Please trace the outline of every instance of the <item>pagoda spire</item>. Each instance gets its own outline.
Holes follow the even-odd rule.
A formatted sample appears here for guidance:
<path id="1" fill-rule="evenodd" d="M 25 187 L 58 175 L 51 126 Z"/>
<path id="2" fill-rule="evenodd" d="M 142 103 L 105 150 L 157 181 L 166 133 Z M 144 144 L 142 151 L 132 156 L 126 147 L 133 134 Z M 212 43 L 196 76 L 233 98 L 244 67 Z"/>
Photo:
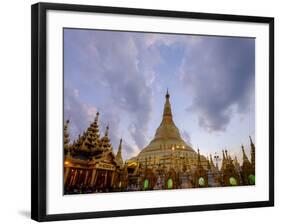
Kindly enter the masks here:
<path id="1" fill-rule="evenodd" d="M 112 150 L 112 146 L 110 142 L 110 138 L 108 137 L 109 135 L 109 127 L 107 124 L 106 129 L 104 136 L 104 137 L 101 138 L 100 144 L 101 148 L 105 151 L 110 150 Z"/>
<path id="2" fill-rule="evenodd" d="M 251 164 L 255 170 L 255 146 L 253 142 L 252 141 L 251 135 L 250 137 L 249 135 L 251 146 Z"/>
<path id="3" fill-rule="evenodd" d="M 226 164 L 226 159 L 224 150 L 222 150 L 222 158 L 223 156 L 222 161 L 221 168 L 222 172 L 225 168 Z"/>
<path id="4" fill-rule="evenodd" d="M 175 147 L 179 147 L 188 148 L 187 144 L 185 143 L 180 134 L 179 130 L 176 126 L 173 120 L 172 115 L 171 105 L 169 99 L 170 99 L 170 95 L 168 91 L 168 89 L 165 97 L 166 99 L 164 104 L 162 120 L 160 124 L 155 133 L 154 139 L 152 139 L 152 140 L 146 148 L 146 149 L 153 148 L 157 145 L 159 145 L 157 147 L 164 149 L 166 149 L 174 146 Z M 167 144 L 167 142 L 169 142 L 172 141 L 172 144 Z"/>
<path id="5" fill-rule="evenodd" d="M 244 146 L 242 145 L 241 145 L 243 157 L 243 163 L 250 163 L 248 158 L 245 152 Z"/>
<path id="6" fill-rule="evenodd" d="M 96 112 L 95 122 L 99 121 L 98 120 L 99 115 L 99 111 Z"/>
<path id="7" fill-rule="evenodd" d="M 120 166 L 121 168 L 123 166 L 122 151 L 122 139 L 121 137 L 120 141 L 117 154 L 116 157 L 117 162 Z"/>
<path id="8" fill-rule="evenodd" d="M 96 150 L 100 140 L 98 119 L 99 117 L 99 112 L 97 112 L 94 120 L 83 134 L 82 136 L 79 135 L 77 147 L 79 150 L 89 152 Z"/>
<path id="9" fill-rule="evenodd" d="M 93 133 L 91 134 L 98 135 L 95 137 L 99 137 L 99 126 L 98 121 L 99 117 L 99 113 L 97 110 L 96 115 L 94 121 L 95 122 L 92 122 L 90 126 L 87 130 L 89 133 L 89 131 Z"/>
<path id="10" fill-rule="evenodd" d="M 240 172 L 240 165 L 238 161 L 237 157 L 235 154 L 234 161 L 234 166 L 236 170 Z"/>
<path id="11" fill-rule="evenodd" d="M 198 147 L 197 152 L 197 156 L 198 154 L 197 161 L 197 165 L 198 167 L 202 166 L 201 163 L 200 149 Z"/>
<path id="12" fill-rule="evenodd" d="M 227 163 L 231 163 L 232 159 L 230 155 L 229 153 L 228 155 L 228 151 L 229 150 L 225 149 L 225 155 Z"/>
<path id="13" fill-rule="evenodd" d="M 225 158 L 228 162 L 229 157 L 228 156 L 228 152 L 226 148 L 224 152 L 225 152 Z"/>
<path id="14" fill-rule="evenodd" d="M 223 160 L 225 160 L 225 155 L 224 150 L 222 150 Z"/>
<path id="15" fill-rule="evenodd" d="M 170 94 L 169 96 L 168 87 L 166 93 L 166 98 L 169 98 Z"/>
<path id="16" fill-rule="evenodd" d="M 70 140 L 69 136 L 68 131 L 69 120 L 67 120 L 64 125 L 64 149 L 67 151 L 69 148 L 69 144 Z"/>
<path id="17" fill-rule="evenodd" d="M 106 127 L 105 136 L 109 137 L 108 136 L 109 130 L 109 126 L 107 125 Z"/>
<path id="18" fill-rule="evenodd" d="M 169 102 L 170 95 L 168 91 L 168 88 L 165 96 L 166 99 L 163 112 L 163 121 L 166 121 L 164 122 L 170 123 L 172 120 L 172 114 L 170 100 Z"/>

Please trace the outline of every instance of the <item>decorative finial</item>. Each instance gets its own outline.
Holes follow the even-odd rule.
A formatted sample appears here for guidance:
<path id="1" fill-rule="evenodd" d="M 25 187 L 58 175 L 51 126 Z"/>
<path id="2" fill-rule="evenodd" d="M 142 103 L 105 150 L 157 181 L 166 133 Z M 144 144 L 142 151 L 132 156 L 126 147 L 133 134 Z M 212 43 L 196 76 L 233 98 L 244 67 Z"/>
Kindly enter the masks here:
<path id="1" fill-rule="evenodd" d="M 99 116 L 99 112 L 97 111 L 96 113 L 95 122 L 97 122 Z"/>
<path id="2" fill-rule="evenodd" d="M 223 160 L 225 160 L 225 151 L 223 149 L 222 152 Z"/>
<path id="3" fill-rule="evenodd" d="M 249 163 L 249 161 L 244 149 L 244 147 L 245 146 L 241 145 L 243 157 L 243 162 L 245 162 Z"/>
<path id="4" fill-rule="evenodd" d="M 106 127 L 105 136 L 108 136 L 109 128 L 108 124 Z"/>
<path id="5" fill-rule="evenodd" d="M 170 96 L 168 90 L 168 89 L 167 87 L 166 98 L 169 98 Z"/>
<path id="6" fill-rule="evenodd" d="M 253 142 L 251 136 L 249 136 L 251 145 L 253 145 Z"/>

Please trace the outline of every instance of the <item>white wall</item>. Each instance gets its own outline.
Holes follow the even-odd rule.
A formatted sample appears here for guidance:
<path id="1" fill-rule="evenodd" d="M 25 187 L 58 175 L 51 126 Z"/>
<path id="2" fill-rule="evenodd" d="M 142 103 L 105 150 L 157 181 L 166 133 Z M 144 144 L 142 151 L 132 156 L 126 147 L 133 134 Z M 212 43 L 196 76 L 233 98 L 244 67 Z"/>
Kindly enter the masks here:
<path id="1" fill-rule="evenodd" d="M 0 88 L 0 152 L 0 223 L 35 223 L 29 218 L 30 214 L 30 4 L 36 2 L 19 0 L 11 1 L 1 1 L 0 14 L 0 55 L 1 59 Z M 219 211 L 161 215 L 116 218 L 63 222 L 59 223 L 150 223 L 154 222 L 161 223 L 185 223 L 189 222 L 206 223 L 226 223 L 237 223 L 237 221 L 252 223 L 260 222 L 262 223 L 279 218 L 280 206 L 280 169 L 280 153 L 281 141 L 277 138 L 280 133 L 281 124 L 280 119 L 281 110 L 280 101 L 281 89 L 279 76 L 280 70 L 280 47 L 281 33 L 280 28 L 280 8 L 277 1 L 215 0 L 210 1 L 194 0 L 175 0 L 169 1 L 157 0 L 87 0 L 72 0 L 59 2 L 84 4 L 148 8 L 202 12 L 267 16 L 275 17 L 275 63 L 275 93 L 276 99 L 275 108 L 275 133 L 276 138 L 275 142 L 276 180 L 276 208 L 265 208 Z"/>

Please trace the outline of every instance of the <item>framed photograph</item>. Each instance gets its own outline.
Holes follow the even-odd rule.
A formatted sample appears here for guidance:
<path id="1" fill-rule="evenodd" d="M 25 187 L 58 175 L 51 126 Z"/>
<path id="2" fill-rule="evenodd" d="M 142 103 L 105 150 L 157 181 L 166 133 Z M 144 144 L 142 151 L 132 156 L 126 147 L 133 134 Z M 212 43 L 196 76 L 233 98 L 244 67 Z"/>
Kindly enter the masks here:
<path id="1" fill-rule="evenodd" d="M 39 3 L 32 6 L 32 213 L 32 220 L 45 221 L 167 213 L 274 206 L 274 18 L 265 17 L 215 14 L 175 11 L 45 3 Z"/>

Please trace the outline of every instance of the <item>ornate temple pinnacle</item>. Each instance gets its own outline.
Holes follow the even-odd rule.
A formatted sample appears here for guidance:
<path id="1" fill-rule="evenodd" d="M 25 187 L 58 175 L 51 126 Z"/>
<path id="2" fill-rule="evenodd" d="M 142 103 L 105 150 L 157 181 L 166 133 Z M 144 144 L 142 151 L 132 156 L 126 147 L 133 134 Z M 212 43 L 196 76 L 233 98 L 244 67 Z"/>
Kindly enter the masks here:
<path id="1" fill-rule="evenodd" d="M 168 90 L 167 89 L 166 97 L 165 95 L 166 101 L 164 107 L 163 116 L 163 120 L 170 121 L 171 121 L 172 117 L 171 107 L 169 99 L 170 97 Z"/>
<path id="2" fill-rule="evenodd" d="M 241 145 L 243 158 L 243 162 L 245 162 L 249 163 L 249 160 L 245 152 L 244 145 Z"/>
<path id="3" fill-rule="evenodd" d="M 98 110 L 96 113 L 95 122 L 99 121 L 98 120 L 99 114 Z"/>
<path id="4" fill-rule="evenodd" d="M 250 140 L 250 144 L 251 148 L 250 154 L 251 158 L 249 159 L 251 159 L 251 163 L 254 168 L 255 168 L 255 145 L 252 140 L 251 136 L 249 136 Z"/>
<path id="5" fill-rule="evenodd" d="M 168 90 L 168 89 L 167 87 L 166 98 L 169 98 L 170 96 Z"/>
<path id="6" fill-rule="evenodd" d="M 254 144 L 252 140 L 251 136 L 249 136 L 251 146 L 254 146 Z"/>
<path id="7" fill-rule="evenodd" d="M 155 133 L 155 135 L 151 142 L 145 147 L 144 151 L 148 151 L 158 149 L 164 150 L 167 149 L 172 149 L 173 147 L 178 150 L 178 149 L 194 151 L 193 149 L 187 146 L 187 145 L 181 137 L 180 133 L 173 120 L 171 106 L 169 99 L 170 95 L 168 91 L 168 89 L 165 96 L 165 102 L 164 104 L 162 120 L 160 124 Z"/>
<path id="8" fill-rule="evenodd" d="M 69 147 L 69 144 L 70 140 L 68 130 L 69 120 L 66 120 L 66 123 L 64 125 L 64 148 L 66 151 Z"/>
<path id="9" fill-rule="evenodd" d="M 214 165 L 212 157 L 212 154 L 210 154 L 210 161 L 212 165 Z"/>
<path id="10" fill-rule="evenodd" d="M 122 160 L 122 155 L 121 157 L 122 153 L 121 155 L 122 151 L 122 139 L 121 137 L 120 142 L 118 148 L 117 154 L 117 158 L 120 159 L 121 158 Z"/>
<path id="11" fill-rule="evenodd" d="M 106 127 L 105 136 L 108 136 L 109 128 L 108 124 Z"/>

